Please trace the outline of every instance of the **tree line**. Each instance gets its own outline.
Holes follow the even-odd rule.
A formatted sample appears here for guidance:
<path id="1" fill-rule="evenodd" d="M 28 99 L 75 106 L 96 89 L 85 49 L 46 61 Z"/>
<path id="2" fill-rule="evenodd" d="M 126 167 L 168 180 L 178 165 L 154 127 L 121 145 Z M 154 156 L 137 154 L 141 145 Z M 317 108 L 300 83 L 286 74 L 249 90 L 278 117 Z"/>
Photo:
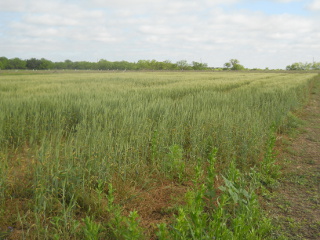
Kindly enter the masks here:
<path id="1" fill-rule="evenodd" d="M 48 60 L 44 58 L 38 59 L 34 58 L 23 60 L 19 58 L 15 58 L 9 59 L 5 57 L 0 57 L 0 69 L 8 69 L 6 70 L 15 69 L 44 70 L 59 69 L 65 69 L 88 70 L 205 70 L 209 69 L 207 63 L 203 63 L 194 61 L 191 63 L 189 63 L 185 60 L 181 60 L 174 63 L 168 60 L 164 61 L 148 60 L 139 60 L 138 62 L 118 61 L 109 61 L 102 59 L 97 62 L 79 61 L 74 62 L 70 60 L 66 60 L 62 62 L 55 62 Z"/>
<path id="2" fill-rule="evenodd" d="M 60 62 L 54 62 L 41 57 L 41 59 L 33 58 L 25 60 L 18 58 L 13 58 L 9 59 L 5 57 L 0 57 L 0 70 L 20 69 L 37 70 L 51 70 L 55 69 L 60 70 L 64 69 L 81 70 L 206 70 L 213 69 L 212 67 L 208 67 L 207 63 L 193 61 L 189 63 L 185 60 L 181 60 L 174 63 L 169 60 L 162 61 L 152 60 L 140 60 L 136 62 L 120 61 L 109 61 L 101 58 L 98 62 L 80 61 L 75 61 L 67 60 Z M 320 70 L 320 62 L 306 63 L 297 62 L 287 66 L 285 70 Z M 228 62 L 226 62 L 222 68 L 214 68 L 217 70 L 248 70 L 236 59 L 232 59 Z M 251 70 L 263 70 L 255 68 Z M 268 68 L 264 69 L 264 70 L 268 70 Z"/>
<path id="3" fill-rule="evenodd" d="M 287 66 L 286 69 L 287 70 L 320 70 L 320 62 L 307 63 L 297 62 Z"/>

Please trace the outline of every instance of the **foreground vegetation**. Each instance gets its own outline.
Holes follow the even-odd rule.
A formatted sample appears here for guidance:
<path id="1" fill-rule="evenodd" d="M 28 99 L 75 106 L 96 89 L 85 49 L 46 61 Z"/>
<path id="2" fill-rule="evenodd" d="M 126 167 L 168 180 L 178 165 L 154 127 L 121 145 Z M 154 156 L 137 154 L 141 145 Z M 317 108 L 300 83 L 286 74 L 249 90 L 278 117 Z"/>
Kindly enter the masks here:
<path id="1" fill-rule="evenodd" d="M 0 200 L 0 237 L 35 239 L 211 239 L 278 239 L 270 222 L 261 212 L 256 193 L 275 186 L 278 169 L 274 162 L 273 149 L 275 132 L 291 127 L 290 112 L 306 103 L 308 99 L 310 85 L 316 78 L 316 74 L 258 73 L 93 73 L 20 75 L 0 76 Z"/>

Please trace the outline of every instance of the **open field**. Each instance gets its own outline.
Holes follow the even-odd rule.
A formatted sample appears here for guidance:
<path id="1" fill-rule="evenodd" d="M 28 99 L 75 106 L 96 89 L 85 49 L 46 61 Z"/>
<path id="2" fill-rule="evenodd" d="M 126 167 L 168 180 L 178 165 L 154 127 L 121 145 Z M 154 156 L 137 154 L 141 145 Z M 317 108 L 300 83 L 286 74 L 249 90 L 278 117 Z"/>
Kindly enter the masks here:
<path id="1" fill-rule="evenodd" d="M 307 103 L 311 84 L 318 76 L 314 73 L 289 73 L 175 72 L 82 73 L 20 74 L 0 75 L 0 238 L 17 239 L 145 239 L 154 238 L 169 239 L 273 239 L 273 229 L 270 222 L 262 216 L 255 193 L 274 184 L 278 169 L 274 166 L 272 150 L 275 141 L 274 134 L 292 127 L 291 112 Z"/>

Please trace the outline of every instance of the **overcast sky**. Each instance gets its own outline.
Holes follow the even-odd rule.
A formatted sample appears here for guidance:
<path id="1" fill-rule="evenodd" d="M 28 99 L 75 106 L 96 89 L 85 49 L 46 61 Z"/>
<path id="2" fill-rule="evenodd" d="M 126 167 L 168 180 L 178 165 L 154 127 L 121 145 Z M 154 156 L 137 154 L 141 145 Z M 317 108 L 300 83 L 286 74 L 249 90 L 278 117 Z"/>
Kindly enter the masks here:
<path id="1" fill-rule="evenodd" d="M 49 0 L 0 0 L 0 55 L 9 58 L 18 57 L 22 59 L 37 58 L 44 58 L 54 61 L 63 61 L 67 59 L 74 61 L 96 61 L 100 59 L 105 59 L 111 61 L 119 61 L 123 60 L 135 62 L 141 59 L 162 61 L 167 60 L 174 62 L 181 60 L 204 62 L 215 67 L 221 66 L 231 58 L 236 58 L 247 68 L 283 68 L 294 62 L 307 62 L 320 61 L 320 0 L 196 0 Z"/>

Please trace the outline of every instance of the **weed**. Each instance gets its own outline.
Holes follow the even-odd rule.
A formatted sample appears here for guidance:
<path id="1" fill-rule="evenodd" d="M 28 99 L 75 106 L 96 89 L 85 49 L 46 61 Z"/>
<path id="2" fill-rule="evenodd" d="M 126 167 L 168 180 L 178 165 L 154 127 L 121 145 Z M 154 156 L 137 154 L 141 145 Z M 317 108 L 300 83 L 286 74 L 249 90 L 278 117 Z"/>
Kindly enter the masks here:
<path id="1" fill-rule="evenodd" d="M 85 224 L 83 231 L 84 231 L 85 239 L 92 240 L 98 240 L 99 238 L 99 234 L 102 229 L 101 225 L 99 223 L 95 223 L 91 218 L 87 216 L 87 217 L 84 218 L 83 221 Z"/>
<path id="2" fill-rule="evenodd" d="M 174 179 L 179 179 L 177 180 L 181 182 L 184 180 L 186 173 L 186 169 L 185 162 L 183 158 L 183 149 L 178 145 L 174 145 L 169 148 L 168 159 L 164 164 L 164 168 L 167 175 L 168 173 L 170 177 Z"/>
<path id="3" fill-rule="evenodd" d="M 278 180 L 280 176 L 280 166 L 276 164 L 276 158 L 274 152 L 274 148 L 276 141 L 276 137 L 274 133 L 274 130 L 271 130 L 268 140 L 266 144 L 266 151 L 263 160 L 260 164 L 259 178 L 261 183 L 266 187 L 269 188 L 273 188 L 277 186 L 278 184 Z"/>
<path id="4" fill-rule="evenodd" d="M 108 204 L 107 211 L 109 212 L 110 216 L 109 223 L 108 221 L 108 226 L 111 230 L 112 231 L 112 235 L 117 239 L 124 239 L 131 240 L 138 239 L 136 240 L 143 239 L 142 229 L 140 228 L 138 219 L 139 217 L 138 213 L 135 211 L 130 212 L 128 217 L 123 215 L 122 212 L 121 207 L 117 204 L 114 203 L 114 190 L 111 183 L 110 185 L 109 183 L 108 196 L 107 194 Z"/>

